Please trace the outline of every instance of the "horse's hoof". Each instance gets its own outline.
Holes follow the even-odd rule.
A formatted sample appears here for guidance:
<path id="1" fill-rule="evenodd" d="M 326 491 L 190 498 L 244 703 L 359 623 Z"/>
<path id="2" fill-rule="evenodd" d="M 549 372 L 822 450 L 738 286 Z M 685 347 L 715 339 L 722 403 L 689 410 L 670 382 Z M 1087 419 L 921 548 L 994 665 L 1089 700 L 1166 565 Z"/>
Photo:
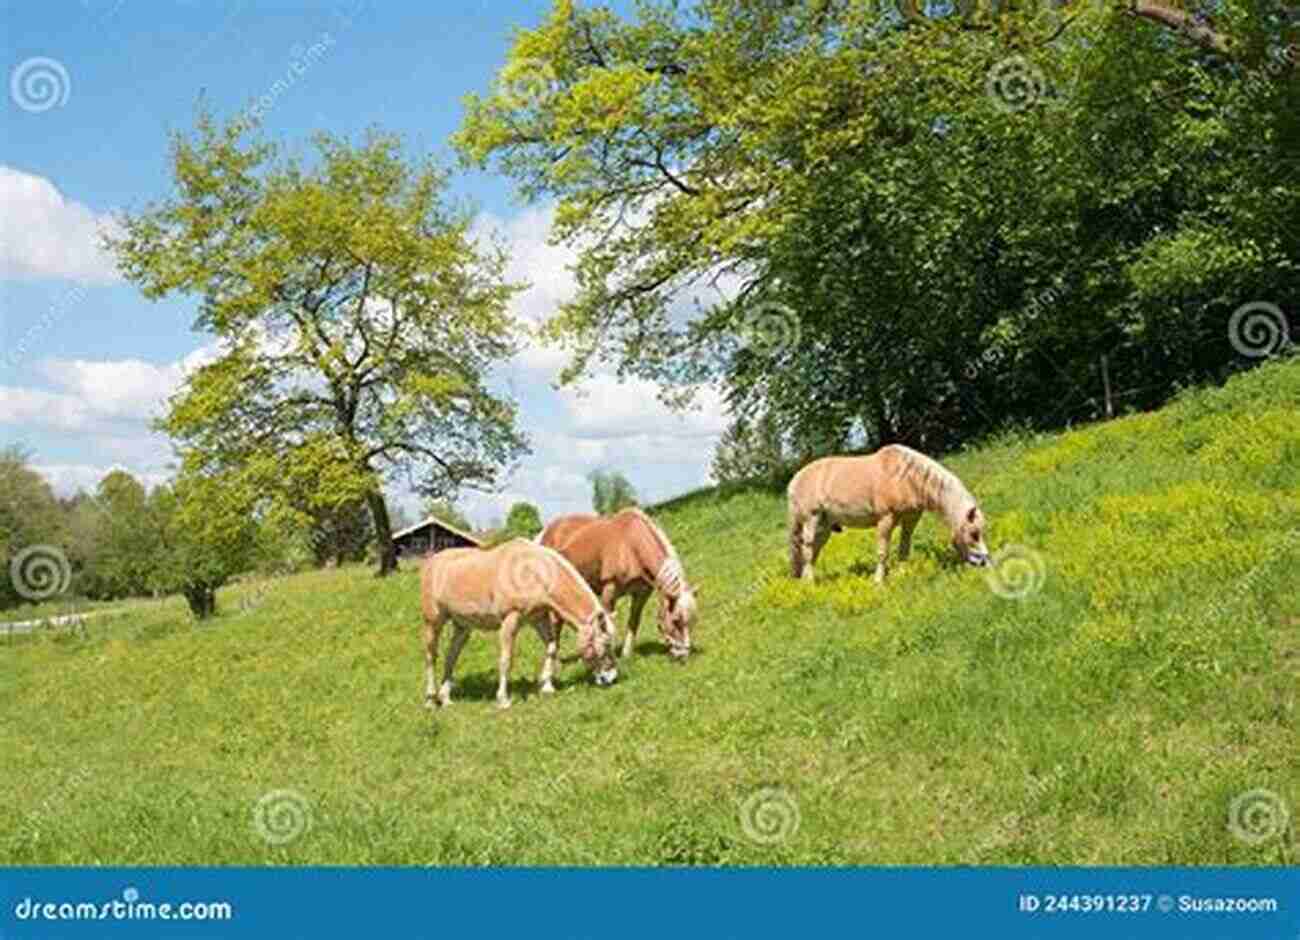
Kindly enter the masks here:
<path id="1" fill-rule="evenodd" d="M 508 699 L 497 699 L 497 708 L 500 710 L 506 710 L 510 708 L 512 704 L 512 700 Z"/>
<path id="2" fill-rule="evenodd" d="M 549 684 L 543 685 L 540 689 L 540 693 L 544 695 L 550 695 L 554 694 L 556 690 L 553 685 Z"/>
<path id="3" fill-rule="evenodd" d="M 424 700 L 424 708 L 431 711 L 435 709 L 436 705 L 436 700 L 431 696 L 427 696 Z"/>

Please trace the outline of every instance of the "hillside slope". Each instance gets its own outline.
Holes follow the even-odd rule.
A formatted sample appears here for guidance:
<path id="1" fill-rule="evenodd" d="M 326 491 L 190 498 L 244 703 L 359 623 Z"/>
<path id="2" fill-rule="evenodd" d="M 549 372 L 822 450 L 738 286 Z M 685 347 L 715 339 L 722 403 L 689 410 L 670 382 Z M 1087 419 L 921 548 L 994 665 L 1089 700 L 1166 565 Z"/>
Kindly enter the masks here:
<path id="1" fill-rule="evenodd" d="M 1156 412 L 1043 439 L 1014 440 L 945 459 L 979 498 L 991 521 L 990 546 L 1011 558 L 1000 595 L 980 571 L 957 565 L 937 520 L 923 521 L 913 557 L 880 589 L 870 581 L 870 532 L 832 538 L 814 587 L 787 579 L 783 494 L 757 490 L 693 493 L 658 512 L 701 592 L 695 656 L 683 667 L 666 661 L 649 611 L 640 649 L 612 690 L 594 688 L 580 664 L 568 665 L 553 699 L 532 694 L 541 648 L 533 633 L 521 634 L 511 711 L 494 709 L 495 642 L 477 633 L 461 661 L 457 704 L 430 717 L 424 710 L 416 576 L 411 569 L 380 583 L 358 568 L 230 588 L 215 622 L 197 627 L 175 601 L 87 625 L 85 634 L 0 641 L 0 781 L 8 806 L 0 818 L 0 861 L 7 863 L 783 864 L 908 863 L 1294 864 L 1294 822 L 1282 827 L 1281 806 L 1300 814 L 1300 589 L 1300 360 L 1270 365 Z M 1227 825 L 1234 805 L 1248 838 Z"/>

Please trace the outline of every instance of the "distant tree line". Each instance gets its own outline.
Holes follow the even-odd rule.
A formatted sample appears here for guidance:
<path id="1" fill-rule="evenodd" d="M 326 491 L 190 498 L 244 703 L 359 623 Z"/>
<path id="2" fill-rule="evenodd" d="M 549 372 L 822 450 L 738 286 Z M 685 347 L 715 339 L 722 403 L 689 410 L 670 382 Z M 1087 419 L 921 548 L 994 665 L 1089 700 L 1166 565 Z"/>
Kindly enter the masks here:
<path id="1" fill-rule="evenodd" d="M 253 499 L 215 479 L 184 478 L 150 488 L 122 469 L 109 472 L 92 491 L 59 498 L 18 447 L 0 451 L 0 557 L 7 566 L 0 581 L 0 610 L 31 601 L 67 597 L 101 600 L 183 594 L 196 616 L 205 617 L 215 612 L 215 591 L 236 575 L 250 571 L 281 572 L 363 561 L 375 542 L 366 505 L 360 501 L 316 508 L 304 499 L 297 507 Z M 49 549 L 39 581 L 24 585 L 23 554 L 38 547 Z M 234 501 L 244 510 L 239 513 L 214 513 L 211 506 Z"/>

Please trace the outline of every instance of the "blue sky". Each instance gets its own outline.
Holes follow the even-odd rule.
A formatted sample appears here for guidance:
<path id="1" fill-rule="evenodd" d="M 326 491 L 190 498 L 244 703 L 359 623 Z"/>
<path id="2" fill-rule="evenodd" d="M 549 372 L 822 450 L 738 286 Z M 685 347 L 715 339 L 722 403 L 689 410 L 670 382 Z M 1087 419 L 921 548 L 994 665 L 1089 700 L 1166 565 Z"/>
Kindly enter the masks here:
<path id="1" fill-rule="evenodd" d="M 193 299 L 149 302 L 121 279 L 95 247 L 95 235 L 117 209 L 137 209 L 168 192 L 166 151 L 168 132 L 190 128 L 200 95 L 219 115 L 233 115 L 267 94 L 295 60 L 306 67 L 291 87 L 274 96 L 263 122 L 268 136 L 296 148 L 317 130 L 354 135 L 373 125 L 403 134 L 412 153 L 432 153 L 451 166 L 446 139 L 459 124 L 464 93 L 486 90 L 506 53 L 512 28 L 539 23 L 549 2 L 382 3 L 377 0 L 327 0 L 319 4 L 230 0 L 78 0 L 42 4 L 0 0 L 0 58 L 5 80 L 0 135 L 0 445 L 22 444 L 61 495 L 94 484 L 112 467 L 123 467 L 153 483 L 167 476 L 171 449 L 147 424 L 212 338 L 191 332 Z M 553 350 L 531 348 L 501 371 L 501 382 L 516 391 L 535 450 L 497 495 L 461 499 L 476 521 L 487 521 L 519 497 L 538 502 L 546 514 L 588 508 L 587 471 L 609 465 L 625 472 L 645 498 L 659 498 L 705 483 L 714 441 L 724 422 L 711 392 L 701 411 L 675 416 L 656 402 L 653 387 L 598 374 L 581 390 L 554 391 L 550 385 L 563 359 Z M 483 226 L 502 231 L 512 247 L 512 276 L 534 284 L 515 303 L 515 314 L 532 322 L 547 316 L 571 288 L 568 251 L 544 243 L 551 207 L 519 205 L 506 180 L 489 174 L 456 172 L 451 189 L 480 208 Z"/>

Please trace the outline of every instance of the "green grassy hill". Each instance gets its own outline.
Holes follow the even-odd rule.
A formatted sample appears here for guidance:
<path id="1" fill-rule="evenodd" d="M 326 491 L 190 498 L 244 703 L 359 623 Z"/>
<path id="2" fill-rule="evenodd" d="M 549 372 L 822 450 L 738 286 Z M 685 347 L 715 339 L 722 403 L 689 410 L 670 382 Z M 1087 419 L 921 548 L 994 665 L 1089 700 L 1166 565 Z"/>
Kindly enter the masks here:
<path id="1" fill-rule="evenodd" d="M 702 594 L 695 655 L 684 667 L 666 660 L 650 618 L 639 649 L 612 690 L 596 689 L 579 663 L 568 665 L 553 699 L 533 694 L 541 643 L 521 633 L 511 711 L 494 709 L 495 639 L 477 633 L 462 657 L 457 704 L 432 716 L 421 707 L 423 665 L 415 572 L 377 582 L 361 569 L 322 572 L 228 589 L 217 620 L 196 626 L 174 600 L 87 624 L 84 632 L 0 641 L 1 860 L 7 863 L 786 864 L 904 863 L 1295 864 L 1295 821 L 1284 827 L 1275 797 L 1300 816 L 1300 360 L 1270 365 L 1164 409 L 1057 436 L 1009 441 L 945 459 L 979 498 L 991 521 L 990 546 L 1010 553 L 1006 588 L 1029 590 L 1021 600 L 999 595 L 981 571 L 957 565 L 938 520 L 923 521 L 913 557 L 881 589 L 870 582 L 871 532 L 832 538 L 815 587 L 787 579 L 783 494 L 759 490 L 693 493 L 658 511 Z M 1248 840 L 1229 830 L 1233 800 L 1256 789 L 1270 791 L 1251 807 L 1235 803 Z"/>

